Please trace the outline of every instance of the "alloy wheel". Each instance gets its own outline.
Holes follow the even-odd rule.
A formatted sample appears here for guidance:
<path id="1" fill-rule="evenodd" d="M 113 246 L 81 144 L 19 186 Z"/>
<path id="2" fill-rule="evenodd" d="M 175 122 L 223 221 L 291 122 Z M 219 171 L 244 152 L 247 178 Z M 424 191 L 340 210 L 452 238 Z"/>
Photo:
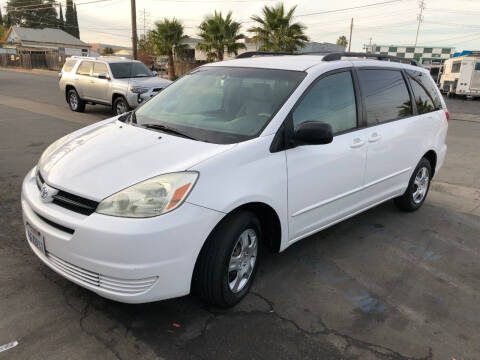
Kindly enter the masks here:
<path id="1" fill-rule="evenodd" d="M 228 281 L 230 290 L 234 293 L 240 292 L 247 284 L 255 267 L 257 258 L 258 248 L 258 238 L 255 230 L 249 228 L 242 232 L 233 248 L 229 263 L 228 272 Z"/>
<path id="2" fill-rule="evenodd" d="M 427 192 L 429 184 L 429 172 L 427 168 L 423 167 L 418 170 L 418 171 L 415 177 L 415 179 L 413 185 L 414 185 L 413 192 L 413 201 L 417 204 L 419 204 L 424 198 Z"/>

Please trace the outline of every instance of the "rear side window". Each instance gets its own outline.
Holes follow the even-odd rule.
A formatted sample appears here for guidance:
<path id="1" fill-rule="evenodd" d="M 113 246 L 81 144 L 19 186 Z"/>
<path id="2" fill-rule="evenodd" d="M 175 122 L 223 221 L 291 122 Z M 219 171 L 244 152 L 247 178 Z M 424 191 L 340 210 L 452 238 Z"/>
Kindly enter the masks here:
<path id="1" fill-rule="evenodd" d="M 82 61 L 77 70 L 77 74 L 82 75 L 90 75 L 91 70 L 93 65 L 93 62 L 91 61 Z"/>
<path id="2" fill-rule="evenodd" d="M 97 76 L 101 74 L 105 74 L 108 75 L 109 73 L 107 67 L 105 63 L 95 62 L 93 72 L 93 76 Z"/>
<path id="3" fill-rule="evenodd" d="M 67 60 L 64 65 L 62 69 L 63 72 L 70 72 L 73 68 L 77 61 L 78 60 Z"/>
<path id="4" fill-rule="evenodd" d="M 349 71 L 344 71 L 327 76 L 317 81 L 301 101 L 292 114 L 294 127 L 295 128 L 303 122 L 312 121 L 322 122 L 330 124 L 334 134 L 353 129 L 357 127 L 357 117 L 355 97 L 351 72 Z"/>
<path id="5" fill-rule="evenodd" d="M 436 87 L 428 75 L 417 71 L 407 70 L 407 72 L 413 91 L 416 105 L 418 113 L 422 114 L 434 111 L 442 107 L 440 99 L 438 93 L 435 88 Z"/>
<path id="6" fill-rule="evenodd" d="M 362 93 L 364 98 L 367 116 L 367 123 L 370 125 L 398 119 L 411 116 L 413 115 L 412 106 L 408 90 L 401 72 L 397 70 L 363 69 L 358 72 Z"/>

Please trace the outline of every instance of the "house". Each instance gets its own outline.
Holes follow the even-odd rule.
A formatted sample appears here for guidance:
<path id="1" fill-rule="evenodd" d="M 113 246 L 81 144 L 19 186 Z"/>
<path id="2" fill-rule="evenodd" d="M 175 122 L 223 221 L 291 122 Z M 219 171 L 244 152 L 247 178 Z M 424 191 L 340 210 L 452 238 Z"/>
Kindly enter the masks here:
<path id="1" fill-rule="evenodd" d="M 72 55 L 83 56 L 90 56 L 90 45 L 76 38 L 63 30 L 50 28 L 37 29 L 12 26 L 8 31 L 4 43 L 4 48 L 11 48 L 15 47 L 30 48 L 34 50 L 40 49 L 48 51 L 57 51 L 59 55 L 74 56 Z"/>
<path id="2" fill-rule="evenodd" d="M 321 43 L 317 42 L 308 42 L 305 47 L 298 50 L 297 53 L 301 54 L 304 53 L 326 53 L 345 52 L 345 46 L 338 45 L 330 43 L 324 42 Z"/>

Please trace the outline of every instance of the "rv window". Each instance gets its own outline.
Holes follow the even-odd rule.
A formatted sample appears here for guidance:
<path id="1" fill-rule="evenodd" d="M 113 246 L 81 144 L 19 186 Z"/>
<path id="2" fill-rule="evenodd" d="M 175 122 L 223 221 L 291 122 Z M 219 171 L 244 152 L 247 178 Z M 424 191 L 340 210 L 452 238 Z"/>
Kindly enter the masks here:
<path id="1" fill-rule="evenodd" d="M 461 66 L 461 62 L 455 62 L 452 64 L 452 68 L 451 72 L 454 73 L 459 73 L 460 71 Z"/>
<path id="2" fill-rule="evenodd" d="M 477 62 L 475 65 L 475 71 L 480 71 L 480 62 Z"/>

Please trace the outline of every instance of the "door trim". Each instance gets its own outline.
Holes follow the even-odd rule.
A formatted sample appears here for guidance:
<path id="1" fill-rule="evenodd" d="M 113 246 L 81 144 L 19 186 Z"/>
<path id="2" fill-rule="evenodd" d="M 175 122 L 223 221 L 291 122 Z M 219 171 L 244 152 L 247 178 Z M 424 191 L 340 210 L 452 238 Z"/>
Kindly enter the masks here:
<path id="1" fill-rule="evenodd" d="M 325 200 L 316 204 L 311 205 L 292 214 L 291 217 L 295 217 L 299 215 L 303 214 L 307 212 L 323 206 L 340 199 L 366 189 L 379 183 L 385 181 L 409 171 L 413 168 L 409 167 L 408 168 L 398 171 L 382 178 L 376 180 L 367 184 L 331 198 Z"/>

